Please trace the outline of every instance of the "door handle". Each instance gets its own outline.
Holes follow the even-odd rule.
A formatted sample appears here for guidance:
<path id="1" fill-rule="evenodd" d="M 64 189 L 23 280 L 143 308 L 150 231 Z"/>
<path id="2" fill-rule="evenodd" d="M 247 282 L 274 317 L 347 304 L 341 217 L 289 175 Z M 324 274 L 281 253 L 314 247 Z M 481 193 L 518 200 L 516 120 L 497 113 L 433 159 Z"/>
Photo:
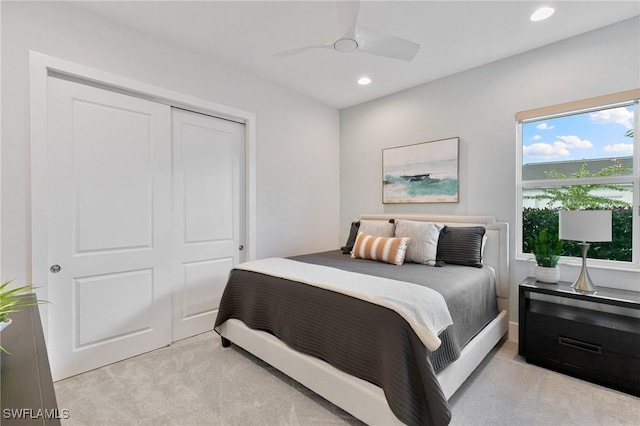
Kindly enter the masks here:
<path id="1" fill-rule="evenodd" d="M 244 249 L 244 245 L 240 245 L 239 248 L 240 251 L 243 251 Z"/>
<path id="2" fill-rule="evenodd" d="M 53 273 L 58 273 L 61 269 L 61 267 L 60 266 L 56 264 L 57 265 L 53 265 L 50 267 L 50 271 Z"/>

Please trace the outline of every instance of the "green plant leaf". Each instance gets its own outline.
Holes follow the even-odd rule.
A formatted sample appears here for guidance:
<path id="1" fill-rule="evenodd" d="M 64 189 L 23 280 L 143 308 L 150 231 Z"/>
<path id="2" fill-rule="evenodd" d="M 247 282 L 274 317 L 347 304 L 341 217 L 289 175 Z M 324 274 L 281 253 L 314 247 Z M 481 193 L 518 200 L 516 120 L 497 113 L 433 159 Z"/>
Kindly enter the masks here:
<path id="1" fill-rule="evenodd" d="M 24 298 L 23 296 L 32 292 L 36 287 L 29 285 L 22 286 L 7 290 L 8 285 L 13 281 L 11 280 L 0 283 L 0 321 L 6 320 L 8 314 L 17 312 L 21 309 L 25 307 L 36 305 L 49 302 L 41 300 Z"/>
<path id="2" fill-rule="evenodd" d="M 563 242 L 558 238 L 557 234 L 550 235 L 548 228 L 543 228 L 536 237 L 530 239 L 529 246 L 530 247 L 538 265 L 542 267 L 556 267 L 563 248 Z"/>

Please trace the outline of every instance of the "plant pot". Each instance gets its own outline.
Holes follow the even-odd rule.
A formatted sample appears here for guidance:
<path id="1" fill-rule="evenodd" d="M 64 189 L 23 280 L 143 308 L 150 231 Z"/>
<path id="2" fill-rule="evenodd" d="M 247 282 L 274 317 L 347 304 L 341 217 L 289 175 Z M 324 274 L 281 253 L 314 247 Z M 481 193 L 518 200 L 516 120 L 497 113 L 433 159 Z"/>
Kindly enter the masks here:
<path id="1" fill-rule="evenodd" d="M 0 331 L 1 331 L 5 328 L 9 326 L 12 322 L 13 321 L 9 318 L 5 320 L 7 321 L 1 322 L 0 323 Z"/>
<path id="2" fill-rule="evenodd" d="M 541 282 L 548 283 L 557 283 L 560 278 L 560 272 L 558 267 L 547 267 L 535 266 L 535 276 L 536 280 Z"/>

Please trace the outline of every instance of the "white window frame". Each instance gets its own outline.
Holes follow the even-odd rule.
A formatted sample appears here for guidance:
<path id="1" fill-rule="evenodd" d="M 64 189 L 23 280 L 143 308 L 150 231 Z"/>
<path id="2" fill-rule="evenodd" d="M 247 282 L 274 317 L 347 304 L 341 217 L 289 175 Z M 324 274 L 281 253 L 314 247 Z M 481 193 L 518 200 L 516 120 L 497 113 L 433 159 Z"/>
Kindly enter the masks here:
<path id="1" fill-rule="evenodd" d="M 516 260 L 535 260 L 534 256 L 530 253 L 524 253 L 522 249 L 523 243 L 523 193 L 526 188 L 538 188 L 552 186 L 563 186 L 593 184 L 626 184 L 631 183 L 633 187 L 632 242 L 632 261 L 628 262 L 588 258 L 590 267 L 606 269 L 632 271 L 640 271 L 640 134 L 640 90 L 636 90 L 617 94 L 523 112 L 516 114 L 516 126 L 517 154 L 516 165 L 516 223 L 515 230 Z M 530 122 L 584 113 L 635 104 L 633 145 L 634 149 L 632 174 L 620 176 L 593 177 L 580 179 L 551 179 L 522 181 L 523 155 L 522 125 Z M 576 264 L 581 263 L 581 258 L 562 256 L 558 264 Z M 623 101 L 610 102 L 619 97 L 629 98 Z"/>

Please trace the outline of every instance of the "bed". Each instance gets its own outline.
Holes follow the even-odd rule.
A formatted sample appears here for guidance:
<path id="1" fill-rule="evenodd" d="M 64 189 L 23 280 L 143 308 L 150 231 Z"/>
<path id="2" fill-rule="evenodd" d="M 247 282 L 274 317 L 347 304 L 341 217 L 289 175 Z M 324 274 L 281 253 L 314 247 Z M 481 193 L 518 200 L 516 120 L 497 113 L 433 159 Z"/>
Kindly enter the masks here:
<path id="1" fill-rule="evenodd" d="M 336 250 L 284 259 L 267 259 L 238 266 L 230 275 L 215 326 L 225 346 L 232 342 L 265 361 L 326 399 L 368 424 L 447 424 L 450 420 L 448 400 L 507 331 L 507 310 L 509 296 L 508 225 L 486 216 L 393 215 L 361 215 L 361 222 L 388 223 L 391 218 L 398 224 L 427 223 L 457 230 L 456 235 L 465 230 L 482 228 L 482 264 L 475 268 L 447 263 L 442 267 L 406 262 L 400 266 L 373 260 L 355 259 Z M 426 292 L 411 298 L 421 301 L 403 312 L 405 301 L 394 301 L 405 290 Z M 437 293 L 434 306 L 423 307 L 428 292 Z M 428 319 L 415 320 L 414 310 L 424 310 Z M 436 315 L 438 304 L 445 304 L 446 315 Z M 347 289 L 335 290 L 331 285 L 338 282 Z"/>

